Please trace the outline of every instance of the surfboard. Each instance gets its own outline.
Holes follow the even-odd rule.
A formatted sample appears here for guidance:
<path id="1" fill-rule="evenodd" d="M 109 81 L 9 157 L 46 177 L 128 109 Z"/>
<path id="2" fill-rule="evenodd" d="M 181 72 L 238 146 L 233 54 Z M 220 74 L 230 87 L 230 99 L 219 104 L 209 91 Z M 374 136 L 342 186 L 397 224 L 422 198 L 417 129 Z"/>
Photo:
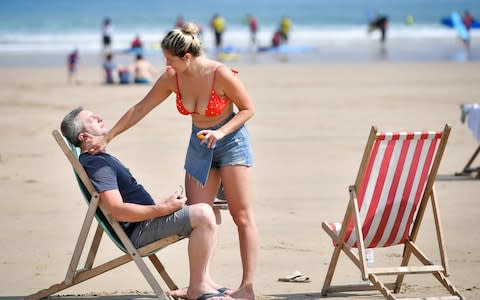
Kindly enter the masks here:
<path id="1" fill-rule="evenodd" d="M 465 26 L 459 13 L 453 11 L 450 17 L 452 24 L 453 29 L 455 30 L 460 38 L 465 41 L 468 41 L 470 37 L 469 38 L 469 34 Z"/>
<path id="2" fill-rule="evenodd" d="M 451 17 L 445 17 L 440 20 L 440 23 L 448 27 L 453 28 L 454 28 L 453 24 L 452 19 Z M 474 29 L 480 29 L 480 22 L 475 20 L 473 20 L 471 28 Z"/>
<path id="3" fill-rule="evenodd" d="M 143 55 L 146 49 L 138 48 L 128 48 L 123 51 L 123 52 L 128 54 L 139 55 L 137 54 Z"/>
<path id="4" fill-rule="evenodd" d="M 217 55 L 217 59 L 218 59 L 221 61 L 237 61 L 240 59 L 240 55 L 238 53 L 232 52 L 219 52 Z"/>

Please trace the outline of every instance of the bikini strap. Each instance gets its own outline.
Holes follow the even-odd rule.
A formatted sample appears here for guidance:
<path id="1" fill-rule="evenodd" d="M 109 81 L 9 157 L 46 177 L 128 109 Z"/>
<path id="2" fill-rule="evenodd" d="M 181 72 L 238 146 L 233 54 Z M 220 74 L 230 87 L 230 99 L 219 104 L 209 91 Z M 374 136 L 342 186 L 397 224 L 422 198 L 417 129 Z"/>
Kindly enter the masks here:
<path id="1" fill-rule="evenodd" d="M 216 73 L 218 69 L 222 66 L 224 65 L 221 64 L 219 65 L 215 68 L 213 78 L 212 85 L 212 89 L 213 91 L 214 87 L 216 77 Z"/>
<path id="2" fill-rule="evenodd" d="M 177 90 L 177 94 L 180 94 L 179 84 L 178 79 L 178 75 L 176 71 L 175 74 L 176 84 Z"/>
<path id="3" fill-rule="evenodd" d="M 214 71 L 212 86 L 212 91 L 214 88 L 214 86 L 216 77 L 216 73 L 219 68 L 223 66 L 225 66 L 221 64 L 217 66 Z M 233 68 L 231 68 L 231 70 L 234 74 L 238 74 L 238 70 L 237 70 Z M 177 89 L 178 87 L 178 82 L 177 84 Z"/>

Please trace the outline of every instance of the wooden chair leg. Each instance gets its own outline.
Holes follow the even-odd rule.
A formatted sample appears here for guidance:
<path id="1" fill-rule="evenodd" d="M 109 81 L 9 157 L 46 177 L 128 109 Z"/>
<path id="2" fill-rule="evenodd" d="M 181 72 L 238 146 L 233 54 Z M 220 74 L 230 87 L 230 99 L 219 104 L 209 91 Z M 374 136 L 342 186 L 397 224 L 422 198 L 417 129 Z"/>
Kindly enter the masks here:
<path id="1" fill-rule="evenodd" d="M 91 269 L 93 265 L 96 255 L 98 251 L 101 239 L 104 231 L 102 227 L 98 225 L 89 251 L 85 264 L 85 269 Z"/>
<path id="2" fill-rule="evenodd" d="M 176 290 L 179 288 L 178 287 L 173 281 L 166 270 L 165 269 L 163 265 L 155 254 L 153 254 L 148 257 L 164 281 L 167 285 L 170 290 Z"/>
<path id="3" fill-rule="evenodd" d="M 407 266 L 409 262 L 412 252 L 410 248 L 406 246 L 405 245 L 404 252 L 402 262 L 401 261 L 401 266 Z M 394 293 L 399 293 L 402 285 L 405 274 L 398 274 L 395 283 Z"/>
<path id="4" fill-rule="evenodd" d="M 377 290 L 379 290 L 382 294 L 387 300 L 393 300 L 397 299 L 387 287 L 380 281 L 376 275 L 372 274 L 370 274 L 369 277 L 369 279 Z"/>
<path id="5" fill-rule="evenodd" d="M 454 285 L 450 283 L 446 277 L 442 272 L 436 272 L 432 273 L 437 279 L 451 294 L 460 298 L 461 299 L 465 299 L 455 287 Z"/>
<path id="6" fill-rule="evenodd" d="M 334 249 L 327 273 L 325 279 L 324 284 L 322 290 L 322 296 L 327 296 L 327 291 L 331 284 L 335 270 L 341 251 L 341 245 L 337 245 Z"/>
<path id="7" fill-rule="evenodd" d="M 479 146 L 469 160 L 461 172 L 456 172 L 454 176 L 469 175 L 474 172 L 479 172 L 480 168 L 480 167 L 475 168 L 471 168 L 471 166 L 473 162 L 480 152 L 480 146 Z"/>
<path id="8" fill-rule="evenodd" d="M 54 285 L 46 289 L 41 290 L 34 294 L 25 297 L 25 299 L 33 300 L 40 299 L 44 298 L 80 283 L 97 276 L 106 272 L 129 262 L 133 259 L 128 255 L 124 255 L 89 270 L 77 272 L 69 283 L 65 281 Z"/>

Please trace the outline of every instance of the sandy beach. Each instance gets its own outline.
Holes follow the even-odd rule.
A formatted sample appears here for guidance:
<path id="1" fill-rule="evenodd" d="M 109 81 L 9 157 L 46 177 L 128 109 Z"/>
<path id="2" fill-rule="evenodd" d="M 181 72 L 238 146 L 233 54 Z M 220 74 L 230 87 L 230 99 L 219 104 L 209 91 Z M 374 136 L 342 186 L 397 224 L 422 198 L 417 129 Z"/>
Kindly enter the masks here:
<path id="1" fill-rule="evenodd" d="M 370 128 L 374 124 L 380 131 L 403 130 L 441 130 L 446 122 L 453 127 L 439 174 L 451 174 L 461 170 L 478 145 L 467 125 L 460 122 L 460 103 L 480 103 L 480 63 L 395 63 L 370 62 L 366 63 L 272 64 L 241 64 L 236 66 L 257 108 L 256 115 L 248 124 L 254 151 L 254 209 L 260 235 L 260 251 L 255 286 L 258 299 L 321 299 L 321 290 L 333 247 L 320 225 L 323 220 L 339 221 L 343 217 L 348 199 L 348 185 L 353 184 Z M 20 298 L 63 281 L 86 209 L 68 162 L 51 135 L 67 112 L 79 105 L 101 114 L 110 126 L 149 90 L 149 86 L 104 86 L 99 67 L 82 66 L 79 72 L 81 84 L 67 84 L 64 67 L 22 68 L 0 68 L 0 188 L 3 198 L 0 204 L 0 299 Z M 191 121 L 176 112 L 174 97 L 170 98 L 132 129 L 117 137 L 107 149 L 118 156 L 151 193 L 167 196 L 183 183 L 183 163 Z M 469 299 L 480 299 L 480 233 L 478 229 L 480 181 L 456 181 L 437 181 L 436 189 L 449 262 L 451 282 Z M 61 292 L 59 299 L 140 299 L 153 297 L 150 288 L 134 264 L 130 264 Z M 236 229 L 228 213 L 224 211 L 212 273 L 216 280 L 229 287 L 236 288 L 241 278 L 241 269 Z M 159 256 L 178 285 L 188 285 L 187 243 L 183 241 L 160 251 Z M 406 277 L 400 297 L 426 295 L 433 297 L 448 294 L 431 275 L 412 275 Z M 424 252 L 437 263 L 439 258 L 430 207 L 417 240 Z M 334 283 L 358 283 L 361 276 L 343 254 L 334 277 Z M 396 247 L 376 251 L 375 264 L 398 263 L 403 249 Z M 311 283 L 283 283 L 276 280 L 296 270 L 310 277 Z M 99 261 L 120 253 L 106 237 L 100 247 Z M 340 294 L 334 299 L 384 299 L 378 292 L 361 294 Z"/>

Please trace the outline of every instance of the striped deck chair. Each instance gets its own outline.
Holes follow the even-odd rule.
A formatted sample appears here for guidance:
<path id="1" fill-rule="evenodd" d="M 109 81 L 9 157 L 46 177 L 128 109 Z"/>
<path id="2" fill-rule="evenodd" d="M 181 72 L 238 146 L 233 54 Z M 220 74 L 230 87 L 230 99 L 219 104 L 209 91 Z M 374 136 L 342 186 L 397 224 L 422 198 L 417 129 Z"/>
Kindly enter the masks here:
<path id="1" fill-rule="evenodd" d="M 99 196 L 78 159 L 79 149 L 69 143 L 62 136 L 57 129 L 52 134 L 72 166 L 81 191 L 88 205 L 88 209 L 64 280 L 59 283 L 28 296 L 24 299 L 41 299 L 80 283 L 123 265 L 133 260 L 157 296 L 161 299 L 171 299 L 165 293 L 142 258 L 147 256 L 170 290 L 178 289 L 155 253 L 159 250 L 184 238 L 177 235 L 173 235 L 136 249 L 120 225 L 101 204 Z M 93 267 L 96 255 L 100 245 L 101 237 L 105 231 L 112 241 L 124 254 L 105 263 Z M 97 221 L 98 225 L 83 268 L 79 268 L 79 264 L 94 217 Z"/>
<path id="2" fill-rule="evenodd" d="M 451 128 L 446 124 L 443 132 L 377 133 L 376 127 L 372 127 L 354 186 L 349 187 L 350 200 L 342 223 L 333 223 L 323 222 L 322 227 L 332 239 L 334 246 L 333 253 L 322 291 L 323 296 L 336 292 L 378 290 L 388 299 L 396 299 L 394 294 L 399 293 L 405 274 L 414 274 L 431 273 L 451 294 L 443 299 L 463 299 L 460 293 L 447 279 L 447 259 L 433 185 Z M 440 255 L 441 265 L 436 264 L 425 256 L 416 244 L 417 235 L 429 200 L 431 201 Z M 389 247 L 403 244 L 403 254 L 400 266 L 394 267 L 367 267 L 365 255 L 365 248 Z M 331 284 L 337 262 L 342 250 L 360 270 L 363 279 L 371 284 L 340 285 L 332 286 Z M 397 278 L 394 283 L 385 284 L 378 278 L 383 275 L 393 275 Z M 421 265 L 408 266 L 412 254 L 420 261 Z"/>

